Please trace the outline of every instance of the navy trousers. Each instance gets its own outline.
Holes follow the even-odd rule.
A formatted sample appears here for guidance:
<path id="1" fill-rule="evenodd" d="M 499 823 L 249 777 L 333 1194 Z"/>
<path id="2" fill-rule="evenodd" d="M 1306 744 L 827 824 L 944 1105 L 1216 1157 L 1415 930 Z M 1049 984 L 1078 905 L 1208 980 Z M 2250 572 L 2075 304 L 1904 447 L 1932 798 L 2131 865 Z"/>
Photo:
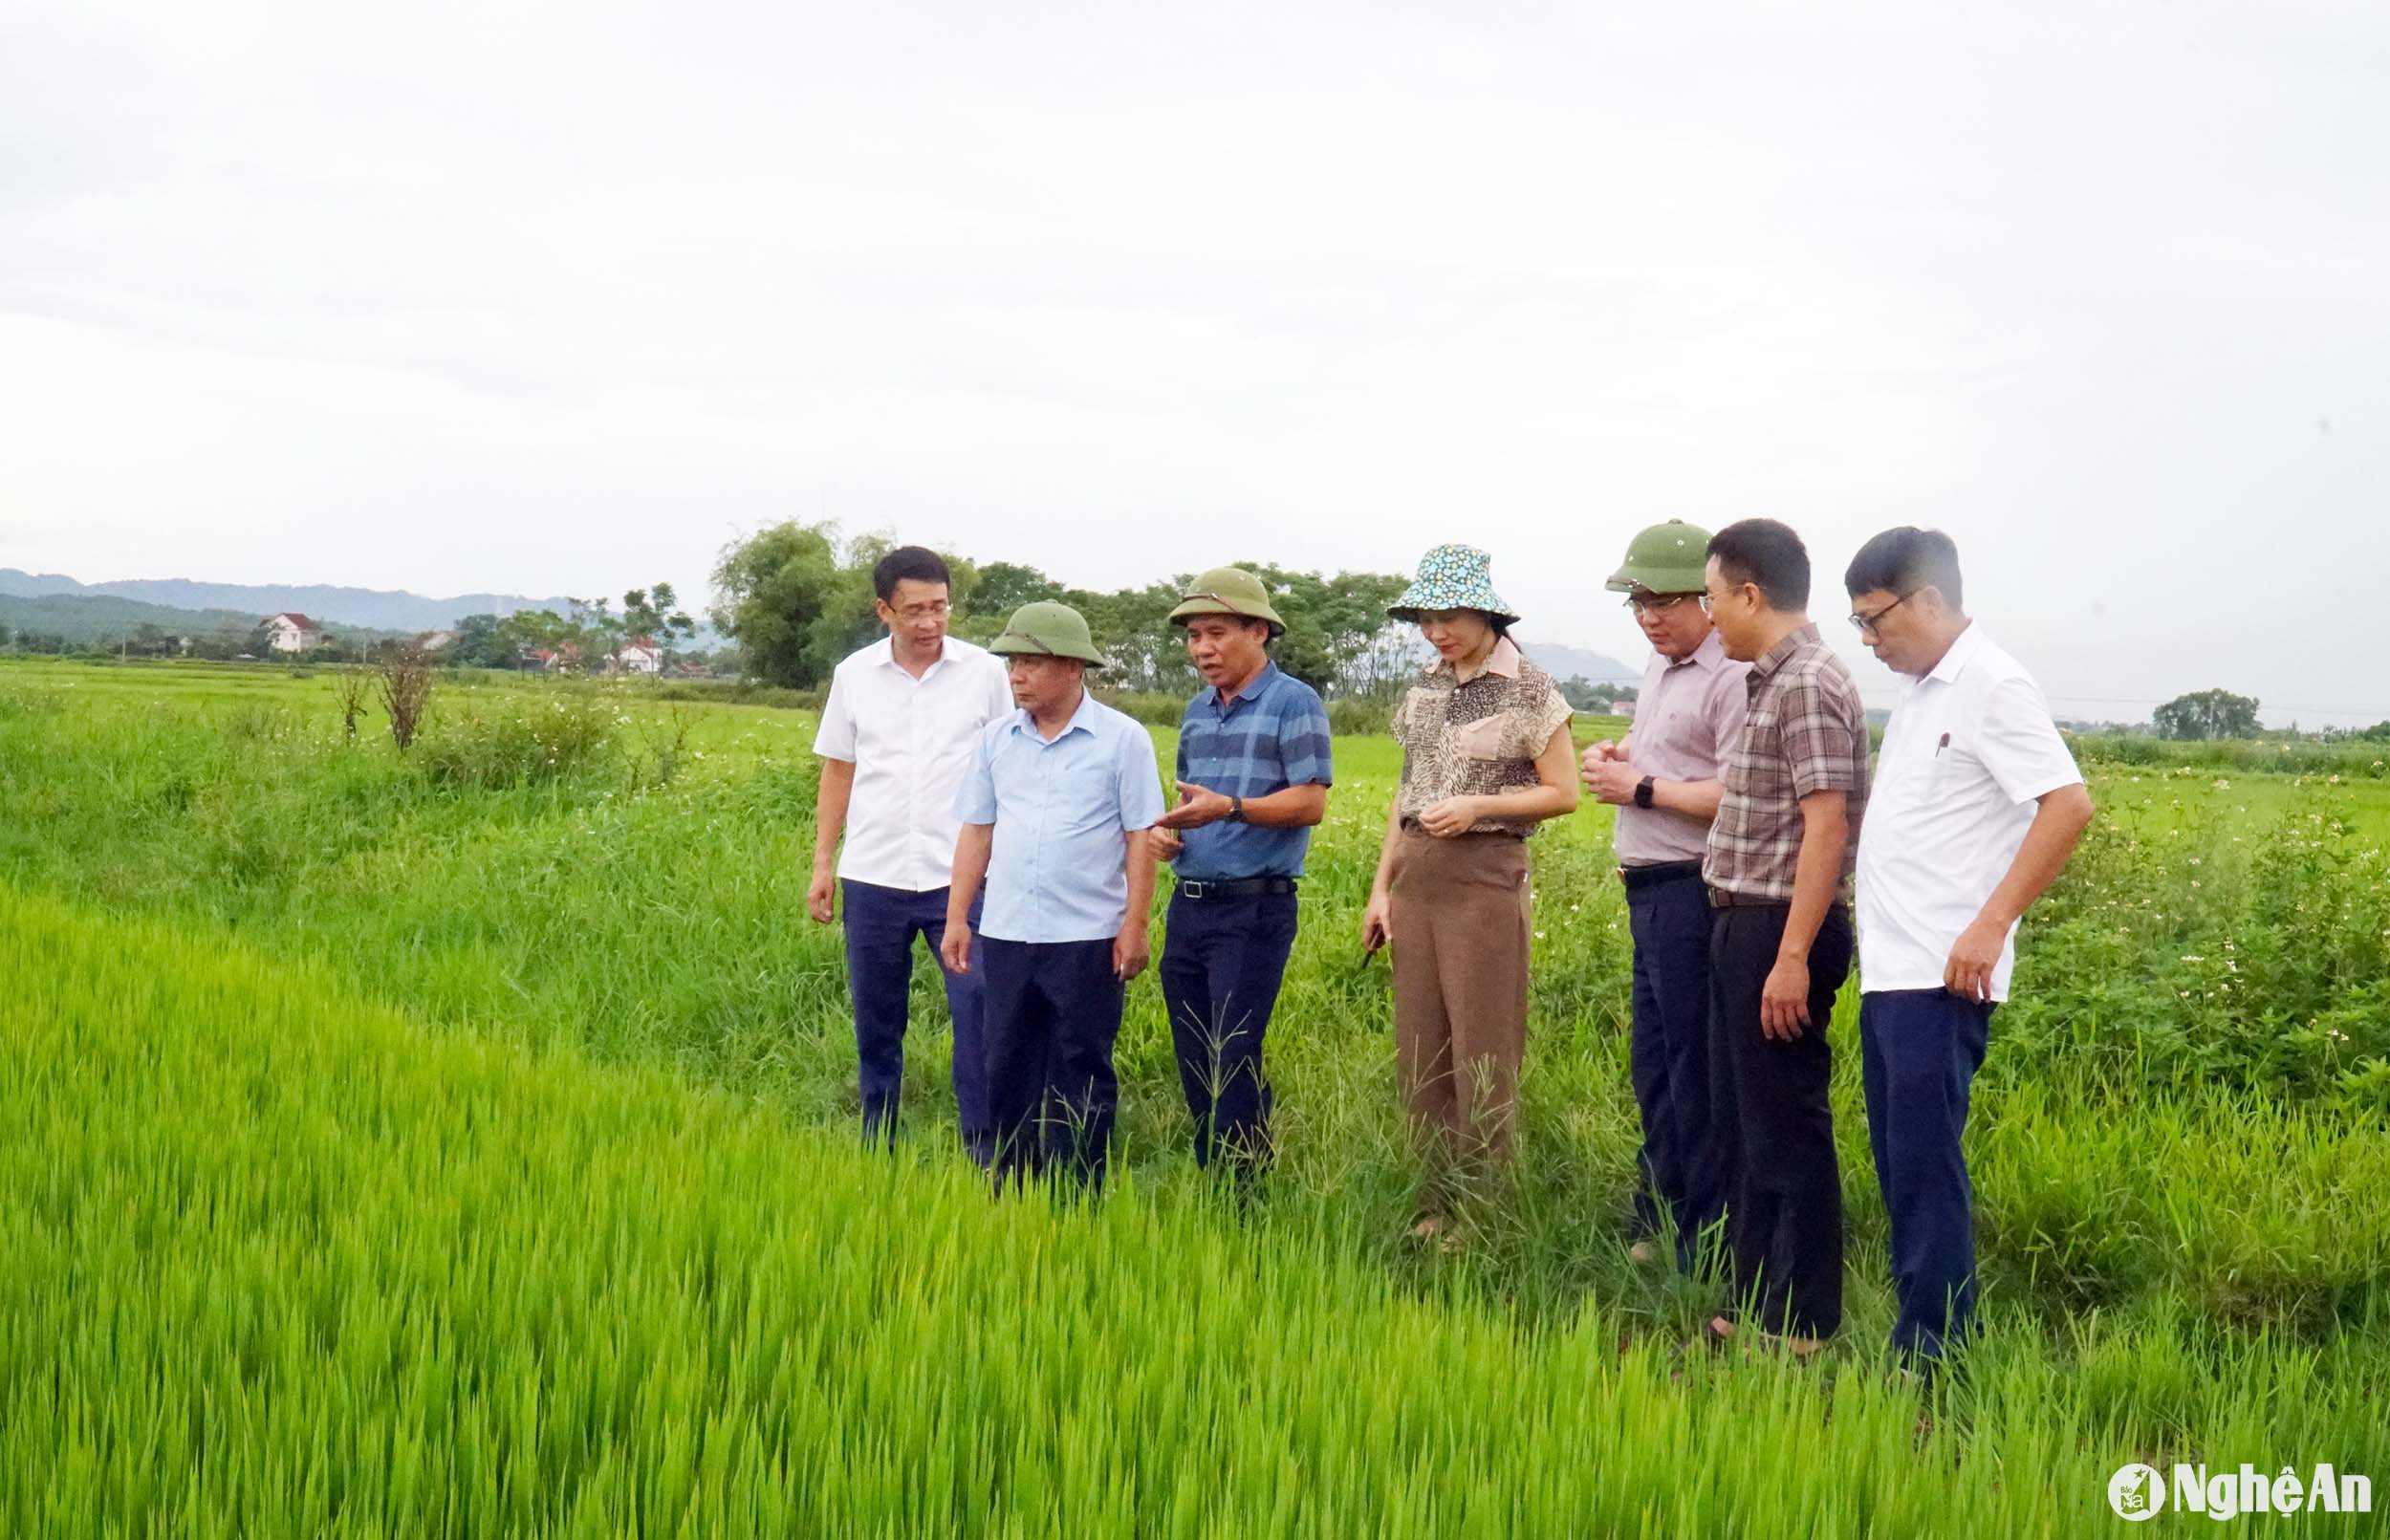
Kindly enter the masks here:
<path id="1" fill-rule="evenodd" d="M 1711 948 L 1711 1044 L 1713 1104 L 1720 1139 L 1727 1144 L 1734 1182 L 1726 1206 L 1737 1298 L 1761 1330 L 1812 1337 L 1826 1337 L 1837 1331 L 1842 1313 L 1844 1240 L 1840 1177 L 1828 1094 L 1833 1061 L 1826 1031 L 1837 994 L 1851 968 L 1855 940 L 1848 907 L 1838 901 L 1829 910 L 1809 951 L 1809 1025 L 1792 1040 L 1767 1037 L 1761 1026 L 1761 999 L 1789 919 L 1789 905 L 1736 906 L 1715 911 Z"/>
<path id="2" fill-rule="evenodd" d="M 1119 1097 L 1112 1052 L 1121 1022 L 1125 989 L 1113 971 L 1112 940 L 1043 944 L 1014 942 L 982 936 L 979 943 L 984 986 L 988 1082 L 994 1132 L 993 1168 L 999 1188 L 1029 1176 L 1067 1176 L 1084 1186 L 1101 1186 Z"/>
<path id="3" fill-rule="evenodd" d="M 1697 1242 L 1724 1212 L 1727 1178 L 1712 1125 L 1708 1040 L 1711 912 L 1697 864 L 1628 888 L 1627 902 L 1633 948 L 1631 1080 L 1644 1130 L 1634 1220 L 1638 1237 L 1657 1238 L 1670 1220 L 1675 1225 L 1677 1264 L 1688 1273 L 1695 1269 Z"/>
<path id="4" fill-rule="evenodd" d="M 1217 1156 L 1244 1181 L 1258 1175 L 1270 1164 L 1271 1095 L 1263 1066 L 1263 1043 L 1297 929 L 1297 900 L 1293 894 L 1203 900 L 1173 896 L 1159 972 L 1183 1088 L 1193 1124 L 1193 1154 L 1199 1166 L 1208 1167 Z"/>
<path id="5" fill-rule="evenodd" d="M 1871 1153 L 1891 1222 L 1891 1266 L 1899 1307 L 1890 1343 L 1904 1357 L 1938 1359 L 1961 1345 L 1973 1327 L 1976 1296 L 1970 1184 L 1961 1146 L 1973 1077 L 1985 1060 L 1993 1008 L 1937 988 L 1862 993 L 1859 1019 Z"/>
<path id="6" fill-rule="evenodd" d="M 908 1023 L 913 941 L 919 935 L 935 960 L 943 942 L 948 888 L 915 892 L 843 879 L 845 942 L 855 1020 L 863 1128 L 866 1139 L 894 1139 L 902 1080 L 903 1041 Z M 988 1097 L 981 980 L 975 974 L 943 975 L 953 1029 L 952 1080 L 965 1144 L 984 1165 L 993 1139 Z"/>

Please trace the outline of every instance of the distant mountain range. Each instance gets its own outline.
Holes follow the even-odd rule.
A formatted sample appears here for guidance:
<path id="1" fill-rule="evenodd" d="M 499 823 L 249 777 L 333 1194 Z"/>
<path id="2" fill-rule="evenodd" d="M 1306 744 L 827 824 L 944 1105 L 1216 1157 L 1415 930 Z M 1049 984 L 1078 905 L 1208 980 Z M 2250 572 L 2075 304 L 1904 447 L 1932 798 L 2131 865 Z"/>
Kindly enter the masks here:
<path id="1" fill-rule="evenodd" d="M 1556 679 L 1563 682 L 1580 677 L 1590 683 L 1639 683 L 1642 676 L 1642 666 L 1628 664 L 1607 655 L 1590 650 L 1545 641 L 1523 634 L 1518 638 L 1523 651 Z"/>
<path id="2" fill-rule="evenodd" d="M 200 638 L 247 638 L 260 617 L 228 611 L 194 611 L 145 603 L 106 595 L 53 594 L 30 596 L 0 593 L 0 626 L 31 638 L 54 637 L 73 646 L 114 645 L 147 625 L 168 635 Z M 358 634 L 361 640 L 372 640 L 371 634 Z"/>
<path id="3" fill-rule="evenodd" d="M 112 640 L 142 623 L 181 634 L 245 633 L 260 619 L 284 611 L 305 614 L 334 634 L 373 640 L 366 633 L 405 636 L 455 627 L 465 616 L 541 610 L 569 615 L 572 599 L 482 593 L 440 598 L 404 592 L 335 586 L 207 583 L 186 579 L 133 579 L 86 584 L 67 575 L 0 568 L 0 622 L 15 629 L 63 635 L 71 641 Z M 1607 655 L 1523 635 L 1520 640 L 1528 654 L 1560 681 L 1580 677 L 1593 683 L 1639 682 L 1642 669 Z M 714 644 L 709 627 L 698 638 L 700 644 Z"/>
<path id="4" fill-rule="evenodd" d="M 224 614 L 245 618 L 248 624 L 281 612 L 301 613 L 328 627 L 406 634 L 451 628 L 467 614 L 508 615 L 531 609 L 569 614 L 571 599 L 475 593 L 439 599 L 411 593 L 323 585 L 290 586 L 207 583 L 185 579 L 134 579 L 87 584 L 58 574 L 36 575 L 0 567 L 0 596 L 35 599 L 58 596 L 126 600 L 183 613 L 179 619 L 144 615 L 125 616 L 127 625 L 143 620 L 186 627 L 197 622 L 191 612 L 206 612 L 209 628 L 219 627 Z"/>

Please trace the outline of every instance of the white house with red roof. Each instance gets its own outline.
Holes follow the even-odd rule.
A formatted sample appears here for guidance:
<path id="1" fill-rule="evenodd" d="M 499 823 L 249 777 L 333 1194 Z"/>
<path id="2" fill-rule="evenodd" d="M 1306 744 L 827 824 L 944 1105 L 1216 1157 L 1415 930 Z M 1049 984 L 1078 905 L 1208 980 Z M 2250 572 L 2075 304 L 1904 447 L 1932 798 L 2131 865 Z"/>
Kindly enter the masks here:
<path id="1" fill-rule="evenodd" d="M 663 651 L 651 638 L 638 637 L 628 640 L 615 651 L 610 661 L 610 672 L 654 676 L 661 672 L 663 665 Z"/>
<path id="2" fill-rule="evenodd" d="M 268 635 L 268 645 L 274 651 L 293 654 L 301 654 L 322 644 L 324 638 L 323 628 L 306 615 L 294 612 L 285 612 L 266 618 L 261 624 Z"/>

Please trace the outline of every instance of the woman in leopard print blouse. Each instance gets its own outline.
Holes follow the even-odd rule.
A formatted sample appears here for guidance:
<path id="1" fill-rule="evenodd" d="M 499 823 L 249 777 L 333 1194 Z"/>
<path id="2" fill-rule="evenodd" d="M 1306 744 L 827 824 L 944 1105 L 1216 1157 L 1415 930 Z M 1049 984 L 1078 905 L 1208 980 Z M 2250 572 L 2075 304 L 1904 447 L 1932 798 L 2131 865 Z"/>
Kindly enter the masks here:
<path id="1" fill-rule="evenodd" d="M 1406 1109 L 1425 1174 L 1415 1235 L 1446 1247 L 1458 1245 L 1454 1201 L 1513 1156 L 1518 1075 L 1524 1053 L 1532 924 L 1526 841 L 1543 820 L 1574 812 L 1579 795 L 1568 706 L 1552 676 L 1522 654 L 1507 634 L 1516 616 L 1492 591 L 1487 554 L 1465 546 L 1431 551 L 1415 581 L 1389 614 L 1416 623 L 1438 655 L 1398 706 L 1392 731 L 1404 751 L 1402 770 L 1363 923 L 1363 944 L 1372 951 L 1392 941 L 1398 1061 Z"/>

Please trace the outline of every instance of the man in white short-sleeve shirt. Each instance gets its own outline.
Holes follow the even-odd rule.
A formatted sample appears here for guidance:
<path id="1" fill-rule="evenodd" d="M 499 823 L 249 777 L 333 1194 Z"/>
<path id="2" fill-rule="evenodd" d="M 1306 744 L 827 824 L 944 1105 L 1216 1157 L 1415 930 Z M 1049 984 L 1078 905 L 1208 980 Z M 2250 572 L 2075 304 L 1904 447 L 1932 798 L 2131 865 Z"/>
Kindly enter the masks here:
<path id="1" fill-rule="evenodd" d="M 901 1083 L 914 939 L 923 937 L 933 958 L 940 956 L 954 852 L 961 827 L 952 806 L 983 727 L 1014 708 L 1004 664 L 985 649 L 947 636 L 949 571 L 936 553 L 909 545 L 888 553 L 875 567 L 876 613 L 891 634 L 844 660 L 836 669 L 814 748 L 823 761 L 809 913 L 816 922 L 831 922 L 841 887 L 865 1138 L 893 1139 Z M 944 980 L 954 1031 L 952 1074 L 964 1144 L 985 1165 L 992 1147 L 982 1026 L 982 990 L 977 976 L 947 971 Z"/>
<path id="2" fill-rule="evenodd" d="M 1863 546 L 1845 574 L 1854 623 L 1878 659 L 1908 681 L 1885 730 L 1858 850 L 1857 878 L 1863 1078 L 1873 1157 L 1891 1220 L 1891 1261 L 1899 1305 L 1891 1344 L 1904 1360 L 1935 1362 L 1962 1344 L 1973 1326 L 1975 1289 L 1969 1186 L 1961 1145 L 1972 1078 L 1985 1057 L 1992 1010 L 2008 995 L 2018 919 L 2059 875 L 2094 813 L 2090 795 L 2034 680 L 1964 614 L 1956 547 L 1945 533 L 1904 526 L 1879 534 Z"/>

